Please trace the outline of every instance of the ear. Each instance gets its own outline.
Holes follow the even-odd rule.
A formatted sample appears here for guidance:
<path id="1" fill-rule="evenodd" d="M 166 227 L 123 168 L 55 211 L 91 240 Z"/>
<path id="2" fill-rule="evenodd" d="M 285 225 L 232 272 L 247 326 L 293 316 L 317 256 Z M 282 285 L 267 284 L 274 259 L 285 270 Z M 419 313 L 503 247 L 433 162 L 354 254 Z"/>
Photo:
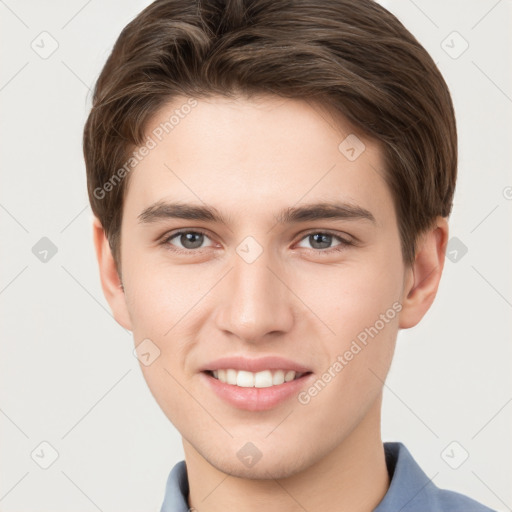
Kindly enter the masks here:
<path id="1" fill-rule="evenodd" d="M 101 284 L 104 295 L 109 304 L 115 319 L 118 323 L 126 329 L 132 330 L 131 322 L 126 303 L 126 298 L 110 247 L 103 228 L 99 220 L 94 216 L 93 225 L 93 238 L 97 260 L 98 260 Z"/>
<path id="2" fill-rule="evenodd" d="M 447 219 L 443 217 L 437 217 L 435 226 L 421 236 L 418 241 L 414 264 L 406 269 L 403 294 L 402 307 L 399 320 L 399 328 L 406 329 L 417 325 L 429 309 L 435 298 L 444 266 L 446 248 L 448 237 L 448 226 Z"/>

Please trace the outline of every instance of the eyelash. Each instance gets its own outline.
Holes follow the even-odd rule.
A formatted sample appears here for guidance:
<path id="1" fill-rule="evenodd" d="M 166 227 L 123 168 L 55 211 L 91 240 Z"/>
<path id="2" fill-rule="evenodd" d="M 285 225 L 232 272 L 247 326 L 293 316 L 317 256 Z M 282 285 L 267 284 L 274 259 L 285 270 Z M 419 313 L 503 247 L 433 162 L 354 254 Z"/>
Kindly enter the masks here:
<path id="1" fill-rule="evenodd" d="M 331 248 L 325 249 L 307 249 L 318 254 L 330 254 L 343 251 L 346 247 L 355 245 L 355 242 L 346 239 L 328 230 L 324 231 L 316 230 L 312 230 L 303 235 L 299 242 L 311 235 L 316 234 L 329 235 L 338 240 L 340 244 Z M 169 250 L 179 253 L 194 253 L 201 252 L 201 250 L 206 248 L 192 249 L 183 249 L 171 246 L 170 241 L 180 235 L 190 233 L 201 234 L 209 238 L 211 238 L 208 233 L 200 229 L 182 229 L 165 235 L 160 243 Z"/>

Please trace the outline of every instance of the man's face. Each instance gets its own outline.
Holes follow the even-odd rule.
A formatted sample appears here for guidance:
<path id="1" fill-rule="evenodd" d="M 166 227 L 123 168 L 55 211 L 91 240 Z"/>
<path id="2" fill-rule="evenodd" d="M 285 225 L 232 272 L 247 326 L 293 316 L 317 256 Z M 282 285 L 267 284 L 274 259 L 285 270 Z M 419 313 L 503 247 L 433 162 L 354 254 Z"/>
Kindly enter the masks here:
<path id="1" fill-rule="evenodd" d="M 188 99 L 179 98 L 155 115 L 146 132 L 158 143 L 130 174 L 121 230 L 121 263 L 126 305 L 136 345 L 149 338 L 161 352 L 150 366 L 140 365 L 156 401 L 182 435 L 189 448 L 223 472 L 250 478 L 281 477 L 297 473 L 329 454 L 358 429 L 378 429 L 382 383 L 390 365 L 396 339 L 405 272 L 392 197 L 384 181 L 382 157 L 377 145 L 357 134 L 365 149 L 352 136 L 340 147 L 340 143 L 354 130 L 329 116 L 325 110 L 306 102 L 269 97 L 253 100 L 212 97 L 189 109 L 179 109 Z M 237 369 L 237 362 L 216 366 L 212 362 L 227 355 L 253 359 L 277 355 L 310 371 L 297 381 L 256 389 L 222 383 L 203 370 Z M 175 203 L 213 209 L 226 223 L 202 218 L 188 219 L 157 214 L 155 203 Z M 339 217 L 321 218 L 283 214 L 317 203 L 343 205 Z M 155 135 L 160 124 L 168 121 L 175 109 L 188 112 L 160 142 Z M 247 457 L 258 453 L 252 445 L 263 455 L 252 467 Z M 269 363 L 274 378 L 277 369 Z"/>

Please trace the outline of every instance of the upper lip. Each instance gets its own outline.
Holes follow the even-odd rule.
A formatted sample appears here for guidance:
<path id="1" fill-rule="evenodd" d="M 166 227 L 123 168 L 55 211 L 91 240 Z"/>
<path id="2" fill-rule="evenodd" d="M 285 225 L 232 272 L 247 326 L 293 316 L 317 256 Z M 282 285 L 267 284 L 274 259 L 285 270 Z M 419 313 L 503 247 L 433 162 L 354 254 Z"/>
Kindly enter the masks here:
<path id="1" fill-rule="evenodd" d="M 212 361 L 203 366 L 200 371 L 212 371 L 220 369 L 228 369 L 243 370 L 253 372 L 257 372 L 265 370 L 277 370 L 279 369 L 288 371 L 292 370 L 298 373 L 306 373 L 312 371 L 303 365 L 288 359 L 278 356 L 267 356 L 255 358 L 250 358 L 238 356 L 226 356 Z"/>

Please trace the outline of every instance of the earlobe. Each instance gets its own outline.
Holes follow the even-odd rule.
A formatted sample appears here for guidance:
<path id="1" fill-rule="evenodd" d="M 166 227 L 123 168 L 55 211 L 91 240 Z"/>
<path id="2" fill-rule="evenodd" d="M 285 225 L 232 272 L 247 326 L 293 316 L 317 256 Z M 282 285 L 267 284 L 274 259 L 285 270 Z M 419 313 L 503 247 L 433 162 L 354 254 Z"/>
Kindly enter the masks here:
<path id="1" fill-rule="evenodd" d="M 117 322 L 126 329 L 132 330 L 131 322 L 126 303 L 126 298 L 110 247 L 103 228 L 96 216 L 93 220 L 93 240 L 99 268 L 101 284 L 104 295 L 111 308 L 114 317 Z"/>
<path id="2" fill-rule="evenodd" d="M 447 219 L 443 217 L 437 217 L 435 226 L 421 236 L 419 240 L 414 263 L 407 271 L 403 292 L 402 307 L 399 322 L 399 328 L 403 329 L 410 328 L 418 324 L 432 304 L 436 295 L 444 266 L 446 248 L 448 237 L 448 226 Z"/>

